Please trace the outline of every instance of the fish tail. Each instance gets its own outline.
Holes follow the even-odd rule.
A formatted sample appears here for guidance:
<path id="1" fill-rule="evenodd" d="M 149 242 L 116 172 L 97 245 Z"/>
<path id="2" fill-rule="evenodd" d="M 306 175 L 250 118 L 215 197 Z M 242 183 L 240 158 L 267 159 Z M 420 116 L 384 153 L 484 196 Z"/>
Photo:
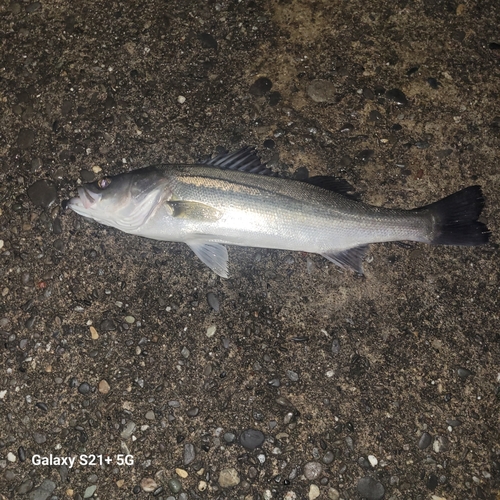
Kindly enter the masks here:
<path id="1" fill-rule="evenodd" d="M 471 246 L 482 245 L 487 243 L 491 234 L 486 225 L 478 220 L 484 206 L 485 201 L 480 186 L 476 185 L 465 188 L 436 202 L 414 210 L 416 212 L 426 212 L 432 215 L 434 223 L 432 234 L 429 243 L 439 245 L 448 245 Z"/>

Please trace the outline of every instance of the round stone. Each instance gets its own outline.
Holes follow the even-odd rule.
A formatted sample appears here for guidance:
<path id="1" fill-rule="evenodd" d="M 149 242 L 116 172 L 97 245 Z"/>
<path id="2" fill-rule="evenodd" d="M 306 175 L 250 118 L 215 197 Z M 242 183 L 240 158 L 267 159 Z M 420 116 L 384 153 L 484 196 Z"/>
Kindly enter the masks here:
<path id="1" fill-rule="evenodd" d="M 110 387 L 109 383 L 105 380 L 104 379 L 100 381 L 98 387 L 99 392 L 103 394 L 108 394 L 110 391 Z"/>
<path id="2" fill-rule="evenodd" d="M 314 484 L 311 484 L 310 487 L 308 496 L 309 500 L 313 500 L 317 499 L 320 495 L 320 490 L 318 486 Z"/>
<path id="3" fill-rule="evenodd" d="M 357 488 L 358 493 L 367 500 L 381 500 L 384 496 L 385 490 L 382 484 L 371 477 L 367 476 L 362 478 L 358 481 Z"/>
<path id="4" fill-rule="evenodd" d="M 177 479 L 173 478 L 168 481 L 168 486 L 172 493 L 176 494 L 177 493 L 181 490 L 182 486 L 181 482 Z"/>
<path id="5" fill-rule="evenodd" d="M 34 205 L 44 208 L 48 208 L 56 201 L 57 195 L 56 189 L 54 183 L 50 181 L 46 180 L 38 180 L 28 188 L 27 192 L 28 196 Z"/>
<path id="6" fill-rule="evenodd" d="M 318 462 L 316 462 L 312 461 L 314 462 L 309 462 L 304 465 L 304 469 L 303 470 L 305 477 L 309 480 L 314 480 L 320 476 L 322 472 L 322 465 Z"/>
<path id="7" fill-rule="evenodd" d="M 408 103 L 407 97 L 405 95 L 400 89 L 394 88 L 395 89 L 388 90 L 385 94 L 385 96 L 387 100 L 392 102 L 397 105 L 402 106 L 406 106 Z"/>
<path id="8" fill-rule="evenodd" d="M 335 100 L 336 90 L 334 84 L 328 81 L 324 80 L 314 80 L 308 85 L 307 89 L 307 93 L 310 98 L 315 102 L 332 102 Z"/>
<path id="9" fill-rule="evenodd" d="M 238 473 L 236 469 L 232 468 L 221 469 L 218 481 L 220 486 L 223 488 L 227 488 L 235 486 L 240 483 L 240 478 Z"/>
<path id="10" fill-rule="evenodd" d="M 239 440 L 241 445 L 245 448 L 249 450 L 253 450 L 259 447 L 264 443 L 265 439 L 265 435 L 261 431 L 253 429 L 247 429 L 241 433 Z"/>
<path id="11" fill-rule="evenodd" d="M 158 486 L 154 479 L 150 478 L 143 478 L 141 481 L 140 485 L 144 492 L 153 492 L 157 487 Z"/>
<path id="12" fill-rule="evenodd" d="M 265 77 L 260 77 L 250 86 L 249 90 L 250 94 L 258 97 L 263 96 L 272 89 L 272 83 L 270 79 Z"/>
<path id="13" fill-rule="evenodd" d="M 430 434 L 426 432 L 423 432 L 421 436 L 418 443 L 418 447 L 422 450 L 427 448 L 431 443 L 432 439 Z"/>

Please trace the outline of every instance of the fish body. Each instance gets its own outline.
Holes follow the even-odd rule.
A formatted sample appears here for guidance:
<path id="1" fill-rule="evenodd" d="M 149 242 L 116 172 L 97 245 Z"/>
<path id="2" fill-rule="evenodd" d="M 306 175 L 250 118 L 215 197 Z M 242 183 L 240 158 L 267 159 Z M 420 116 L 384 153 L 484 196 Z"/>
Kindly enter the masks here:
<path id="1" fill-rule="evenodd" d="M 222 277 L 228 277 L 226 245 L 233 245 L 318 253 L 340 266 L 362 273 L 362 259 L 368 244 L 404 240 L 434 244 L 478 245 L 487 242 L 489 233 L 485 225 L 477 221 L 484 203 L 480 188 L 472 186 L 434 204 L 414 210 L 387 209 L 366 204 L 346 196 L 346 183 L 327 177 L 316 177 L 304 182 L 251 172 L 270 173 L 258 161 L 251 150 L 245 149 L 229 155 L 219 156 L 205 165 L 168 165 L 137 170 L 82 186 L 77 197 L 70 200 L 69 207 L 79 214 L 128 233 L 153 239 L 187 243 L 201 260 Z"/>

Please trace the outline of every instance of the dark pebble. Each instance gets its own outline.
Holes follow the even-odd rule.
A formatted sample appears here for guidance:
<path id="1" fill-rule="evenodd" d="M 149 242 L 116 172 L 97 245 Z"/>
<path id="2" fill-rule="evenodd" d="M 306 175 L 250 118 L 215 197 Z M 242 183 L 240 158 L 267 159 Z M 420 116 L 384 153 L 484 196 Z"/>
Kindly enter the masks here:
<path id="1" fill-rule="evenodd" d="M 73 106 L 73 102 L 70 100 L 64 100 L 61 107 L 61 113 L 63 116 L 68 115 L 71 111 Z"/>
<path id="2" fill-rule="evenodd" d="M 421 436 L 418 443 L 418 447 L 422 450 L 427 448 L 431 443 L 432 442 L 432 438 L 430 434 L 426 432 L 424 432 Z"/>
<path id="3" fill-rule="evenodd" d="M 46 403 L 42 402 L 37 402 L 35 406 L 41 410 L 45 412 L 49 411 L 48 410 L 48 407 Z"/>
<path id="4" fill-rule="evenodd" d="M 293 178 L 297 180 L 304 180 L 308 179 L 309 175 L 308 169 L 305 167 L 299 167 L 295 172 L 293 175 Z"/>
<path id="5" fill-rule="evenodd" d="M 269 105 L 271 106 L 275 106 L 280 102 L 281 98 L 281 94 L 277 91 L 272 91 L 274 92 L 270 92 L 268 96 Z"/>
<path id="6" fill-rule="evenodd" d="M 365 162 L 369 161 L 372 157 L 374 154 L 374 150 L 368 149 L 367 149 L 359 152 L 356 156 L 357 159 L 362 161 Z"/>
<path id="7" fill-rule="evenodd" d="M 272 84 L 271 80 L 265 77 L 260 77 L 251 85 L 249 89 L 249 93 L 253 95 L 258 97 L 263 96 L 271 90 Z"/>
<path id="8" fill-rule="evenodd" d="M 494 42 L 490 42 L 488 46 L 490 50 L 500 50 L 500 43 Z"/>
<path id="9" fill-rule="evenodd" d="M 219 312 L 220 308 L 220 304 L 218 298 L 214 293 L 210 292 L 207 295 L 207 300 L 209 305 L 215 312 Z"/>
<path id="10" fill-rule="evenodd" d="M 427 82 L 431 88 L 436 89 L 438 89 L 441 84 L 436 78 L 432 78 L 432 77 L 427 79 Z"/>
<path id="11" fill-rule="evenodd" d="M 18 456 L 20 461 L 23 462 L 26 460 L 26 452 L 23 446 L 20 446 L 18 449 Z"/>
<path id="12" fill-rule="evenodd" d="M 465 379 L 472 375 L 472 372 L 467 369 L 461 367 L 457 369 L 457 373 L 460 378 Z"/>
<path id="13" fill-rule="evenodd" d="M 17 141 L 18 147 L 21 149 L 26 149 L 30 148 L 33 144 L 35 139 L 35 134 L 33 130 L 24 128 L 20 130 Z"/>
<path id="14" fill-rule="evenodd" d="M 62 233 L 62 223 L 60 218 L 58 217 L 52 221 L 52 231 L 56 234 L 58 235 Z"/>
<path id="15" fill-rule="evenodd" d="M 419 149 L 428 149 L 430 145 L 429 142 L 425 141 L 417 141 L 416 143 L 415 141 L 415 146 Z"/>
<path id="16" fill-rule="evenodd" d="M 245 448 L 249 450 L 253 450 L 259 447 L 264 443 L 265 439 L 265 435 L 261 431 L 253 429 L 247 429 L 241 433 L 239 440 L 241 445 Z"/>
<path id="17" fill-rule="evenodd" d="M 109 319 L 106 319 L 100 323 L 100 331 L 103 332 L 113 331 L 116 330 L 116 325 L 113 320 Z"/>
<path id="18" fill-rule="evenodd" d="M 332 354 L 338 354 L 338 353 L 340 350 L 340 343 L 339 339 L 333 339 L 332 344 Z"/>
<path id="19" fill-rule="evenodd" d="M 407 76 L 411 76 L 415 74 L 419 69 L 419 66 L 414 66 L 410 68 L 406 71 Z"/>
<path id="20" fill-rule="evenodd" d="M 39 2 L 33 2 L 26 7 L 26 12 L 31 13 L 33 13 L 37 11 L 41 8 L 41 3 Z"/>
<path id="21" fill-rule="evenodd" d="M 25 495 L 27 493 L 32 490 L 33 486 L 34 485 L 32 480 L 31 479 L 27 479 L 21 483 L 16 489 L 16 492 L 21 495 Z"/>
<path id="22" fill-rule="evenodd" d="M 447 425 L 451 426 L 452 427 L 457 427 L 461 425 L 463 423 L 459 420 L 453 419 L 447 419 L 446 421 Z"/>
<path id="23" fill-rule="evenodd" d="M 34 432 L 33 434 L 33 438 L 36 443 L 38 444 L 42 444 L 46 442 L 47 440 L 46 435 L 42 433 L 38 432 Z"/>
<path id="24" fill-rule="evenodd" d="M 439 481 L 437 476 L 433 474 L 431 474 L 428 478 L 426 484 L 426 486 L 429 490 L 434 491 L 438 485 Z"/>
<path id="25" fill-rule="evenodd" d="M 339 166 L 342 168 L 344 168 L 349 167 L 352 163 L 352 161 L 350 157 L 346 155 L 345 155 L 343 156 L 342 156 L 339 162 Z"/>
<path id="26" fill-rule="evenodd" d="M 187 412 L 186 412 L 188 416 L 192 418 L 197 416 L 199 413 L 199 409 L 198 407 L 195 407 L 188 409 Z"/>
<path id="27" fill-rule="evenodd" d="M 134 494 L 138 495 L 141 491 L 141 487 L 139 485 L 135 485 L 137 486 L 134 486 L 133 490 L 132 490 Z"/>
<path id="28" fill-rule="evenodd" d="M 271 139 L 266 139 L 263 144 L 264 147 L 268 149 L 274 149 L 275 145 L 275 141 Z"/>
<path id="29" fill-rule="evenodd" d="M 396 105 L 405 106 L 409 103 L 405 95 L 400 89 L 395 88 L 390 90 L 385 93 L 385 98 L 389 101 L 395 103 Z"/>
<path id="30" fill-rule="evenodd" d="M 372 122 L 377 122 L 381 120 L 383 118 L 381 113 L 377 110 L 373 110 L 371 111 L 370 111 L 368 119 Z"/>
<path id="31" fill-rule="evenodd" d="M 155 497 L 159 495 L 164 492 L 164 490 L 163 486 L 160 486 L 153 491 L 153 496 L 155 496 Z"/>
<path id="32" fill-rule="evenodd" d="M 360 479 L 357 484 L 357 490 L 359 494 L 367 500 L 381 500 L 384 496 L 385 490 L 382 484 L 371 477 L 367 476 Z"/>
<path id="33" fill-rule="evenodd" d="M 280 382 L 279 378 L 274 378 L 270 380 L 269 379 L 268 383 L 270 386 L 275 387 L 280 387 Z"/>
<path id="34" fill-rule="evenodd" d="M 46 180 L 38 180 L 28 188 L 27 192 L 28 196 L 32 202 L 35 206 L 39 206 L 43 208 L 47 208 L 51 206 L 56 200 L 57 194 L 55 186 L 53 182 Z"/>
<path id="35" fill-rule="evenodd" d="M 33 328 L 35 322 L 37 318 L 36 314 L 31 316 L 26 320 L 25 325 L 26 328 L 29 329 Z"/>
<path id="36" fill-rule="evenodd" d="M 371 89 L 365 88 L 363 90 L 363 97 L 368 100 L 372 100 L 375 98 L 375 94 L 374 93 Z"/>
<path id="37" fill-rule="evenodd" d="M 195 461 L 196 455 L 194 445 L 190 443 L 186 443 L 184 446 L 183 457 L 183 465 L 188 465 Z"/>
<path id="38" fill-rule="evenodd" d="M 224 441 L 228 444 L 232 444 L 235 442 L 236 438 L 235 434 L 231 432 L 225 432 L 223 436 Z"/>
<path id="39" fill-rule="evenodd" d="M 218 46 L 218 44 L 216 40 L 211 34 L 207 33 L 202 33 L 198 35 L 198 40 L 199 38 L 202 47 L 208 49 L 212 49 L 217 50 Z"/>
<path id="40" fill-rule="evenodd" d="M 78 387 L 78 392 L 79 392 L 84 395 L 89 393 L 91 389 L 91 386 L 86 382 L 82 382 Z"/>
<path id="41" fill-rule="evenodd" d="M 343 133 L 349 133 L 353 131 L 354 130 L 354 126 L 352 124 L 348 123 L 346 124 L 345 124 L 340 128 L 340 132 Z"/>
<path id="42" fill-rule="evenodd" d="M 63 252 L 65 248 L 65 244 L 64 240 L 60 239 L 56 239 L 53 243 L 54 248 L 60 252 Z"/>

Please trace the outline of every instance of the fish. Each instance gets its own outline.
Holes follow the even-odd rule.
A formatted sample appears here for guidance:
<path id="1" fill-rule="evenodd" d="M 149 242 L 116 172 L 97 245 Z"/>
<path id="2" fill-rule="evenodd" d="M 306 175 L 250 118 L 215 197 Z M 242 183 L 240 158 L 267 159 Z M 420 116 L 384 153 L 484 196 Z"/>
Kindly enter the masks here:
<path id="1" fill-rule="evenodd" d="M 69 200 L 68 207 L 79 215 L 130 234 L 156 240 L 186 243 L 205 265 L 222 278 L 229 278 L 227 245 L 286 250 L 320 254 L 339 267 L 363 274 L 363 259 L 369 245 L 374 243 L 410 241 L 435 245 L 473 246 L 486 244 L 491 236 L 487 226 L 478 220 L 485 204 L 481 188 L 477 185 L 467 187 L 436 202 L 410 210 L 384 208 L 363 203 L 352 192 L 353 188 L 347 181 L 328 176 L 317 176 L 302 180 L 276 176 L 259 158 L 253 148 L 246 147 L 232 153 L 223 153 L 196 164 L 175 164 L 152 166 L 123 173 L 77 187 L 78 195 Z"/>

